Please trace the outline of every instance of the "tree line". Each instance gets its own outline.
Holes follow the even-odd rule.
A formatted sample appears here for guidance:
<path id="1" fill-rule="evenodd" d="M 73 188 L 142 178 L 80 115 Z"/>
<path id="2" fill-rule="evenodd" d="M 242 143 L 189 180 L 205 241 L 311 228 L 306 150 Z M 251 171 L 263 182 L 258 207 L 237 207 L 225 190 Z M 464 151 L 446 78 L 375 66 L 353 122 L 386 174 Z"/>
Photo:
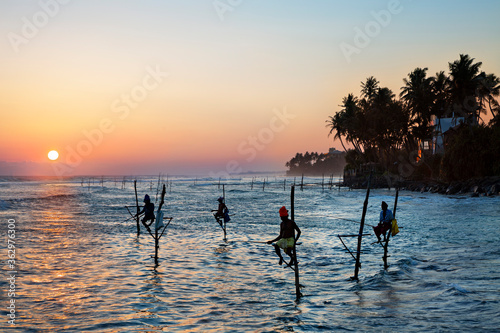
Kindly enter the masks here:
<path id="1" fill-rule="evenodd" d="M 333 154 L 312 152 L 312 153 L 307 152 L 304 154 L 298 153 L 285 164 L 288 169 L 286 174 L 290 176 L 303 174 L 311 176 L 332 175 L 330 174 L 338 175 L 342 173 L 345 165 L 345 153 Z"/>
<path id="2" fill-rule="evenodd" d="M 488 74 L 481 70 L 482 63 L 467 55 L 461 54 L 458 60 L 448 63 L 449 72 L 440 71 L 433 76 L 427 75 L 428 68 L 415 68 L 404 80 L 398 96 L 389 88 L 380 86 L 380 82 L 372 76 L 362 82 L 359 98 L 351 93 L 342 99 L 341 109 L 327 120 L 327 126 L 330 130 L 329 135 L 334 135 L 334 139 L 338 139 L 346 151 L 347 169 L 355 169 L 366 163 L 375 163 L 385 172 L 398 174 L 398 164 L 405 162 L 415 165 L 415 172 L 407 176 L 425 178 L 439 178 L 447 181 L 500 174 L 500 107 L 498 101 L 500 86 L 500 78 L 493 74 Z M 461 119 L 461 125 L 456 127 L 445 143 L 444 153 L 438 154 L 423 150 L 423 142 L 431 143 L 438 133 L 435 124 L 444 118 Z M 492 118 L 487 124 L 482 118 L 490 112 Z M 352 149 L 345 149 L 348 144 Z"/>

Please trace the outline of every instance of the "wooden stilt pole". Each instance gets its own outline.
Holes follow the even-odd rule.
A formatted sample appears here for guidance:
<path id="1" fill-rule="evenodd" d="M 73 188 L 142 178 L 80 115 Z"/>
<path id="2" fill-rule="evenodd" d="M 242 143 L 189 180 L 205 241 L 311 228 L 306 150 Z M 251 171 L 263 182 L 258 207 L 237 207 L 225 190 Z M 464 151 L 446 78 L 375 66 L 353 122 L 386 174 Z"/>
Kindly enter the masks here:
<path id="1" fill-rule="evenodd" d="M 225 242 L 227 240 L 226 225 L 226 220 L 224 216 L 223 218 L 223 222 L 222 220 L 223 225 L 224 239 Z M 223 189 L 223 203 L 225 204 L 226 197 L 225 194 L 225 186 L 224 184 L 222 185 Z"/>
<path id="2" fill-rule="evenodd" d="M 370 174 L 368 182 L 366 195 L 363 207 L 363 209 L 358 238 L 355 269 L 354 276 L 351 278 L 354 280 L 358 280 L 358 275 L 359 269 L 361 265 L 360 263 L 361 247 L 363 232 L 366 213 L 367 209 L 368 201 L 370 190 L 371 180 L 372 176 L 372 172 L 370 172 Z"/>
<path id="3" fill-rule="evenodd" d="M 263 182 L 263 191 L 265 191 L 266 180 L 264 177 Z"/>
<path id="4" fill-rule="evenodd" d="M 158 260 L 159 244 L 158 229 L 155 228 L 155 233 L 154 237 L 155 241 L 155 267 L 159 266 L 158 265 Z"/>
<path id="5" fill-rule="evenodd" d="M 296 292 L 296 300 L 298 300 L 302 295 L 300 291 L 300 279 L 299 274 L 298 259 L 296 249 L 296 245 L 294 241 L 293 251 L 293 255 L 292 259 L 294 264 L 295 282 Z M 294 201 L 295 185 L 291 186 L 291 196 L 290 203 L 291 201 L 290 216 L 291 220 L 294 221 Z"/>
<path id="6" fill-rule="evenodd" d="M 304 179 L 304 174 L 302 174 L 301 187 L 301 191 L 303 191 Z"/>
<path id="7" fill-rule="evenodd" d="M 286 189 L 286 177 L 284 180 L 284 192 Z"/>
<path id="8" fill-rule="evenodd" d="M 393 212 L 393 216 L 395 219 L 396 213 L 397 205 L 399 193 L 399 188 L 396 188 L 396 194 L 394 207 Z"/>
<path id="9" fill-rule="evenodd" d="M 134 187 L 136 203 L 136 216 L 137 232 L 137 236 L 141 235 L 140 234 L 140 229 L 139 218 L 140 220 L 139 214 L 140 210 L 138 201 L 137 186 L 137 180 L 134 180 Z"/>
<path id="10" fill-rule="evenodd" d="M 161 178 L 161 174 L 160 172 L 158 179 L 156 192 L 155 199 L 155 203 L 157 202 L 159 191 Z"/>
<path id="11" fill-rule="evenodd" d="M 158 260 L 159 244 L 159 240 L 161 236 L 158 235 L 159 230 L 157 229 L 155 224 L 153 222 L 152 226 L 155 227 L 155 235 L 153 236 L 155 240 L 155 267 L 159 266 L 158 265 Z M 161 200 L 157 210 L 158 212 L 162 210 L 161 209 L 164 203 L 164 197 L 166 193 L 166 187 L 164 183 L 163 186 L 161 197 Z"/>
<path id="12" fill-rule="evenodd" d="M 323 172 L 322 179 L 322 190 L 324 190 L 324 174 Z"/>
<path id="13" fill-rule="evenodd" d="M 384 244 L 384 254 L 383 258 L 384 264 L 384 269 L 387 270 L 389 266 L 387 262 L 388 254 L 388 245 L 390 238 L 392 230 L 392 224 L 391 226 L 391 230 L 390 228 L 387 232 L 386 240 Z M 393 212 L 393 216 L 395 219 L 397 206 L 399 192 L 399 188 L 396 188 L 396 194 Z"/>

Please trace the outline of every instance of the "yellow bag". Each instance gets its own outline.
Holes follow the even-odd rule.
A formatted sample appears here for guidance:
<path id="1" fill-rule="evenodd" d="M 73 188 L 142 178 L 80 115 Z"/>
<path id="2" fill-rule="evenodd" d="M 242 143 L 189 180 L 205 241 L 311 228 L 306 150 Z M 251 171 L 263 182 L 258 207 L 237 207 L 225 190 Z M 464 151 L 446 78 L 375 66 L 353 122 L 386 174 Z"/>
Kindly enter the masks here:
<path id="1" fill-rule="evenodd" d="M 394 236 L 399 233 L 399 229 L 398 227 L 397 220 L 395 219 L 392 220 L 391 232 L 392 236 Z"/>

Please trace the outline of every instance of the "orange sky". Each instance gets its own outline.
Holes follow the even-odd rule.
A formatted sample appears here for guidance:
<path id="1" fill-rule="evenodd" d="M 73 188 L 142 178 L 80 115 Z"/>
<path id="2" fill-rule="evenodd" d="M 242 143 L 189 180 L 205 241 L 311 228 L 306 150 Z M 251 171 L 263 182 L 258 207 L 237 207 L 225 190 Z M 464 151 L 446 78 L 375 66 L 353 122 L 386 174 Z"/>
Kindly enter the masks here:
<path id="1" fill-rule="evenodd" d="M 498 2 L 486 1 L 479 7 L 463 1 L 455 1 L 452 13 L 448 6 L 425 2 L 398 1 L 393 9 L 394 1 L 364 1 L 353 4 L 338 1 L 310 3 L 291 1 L 284 4 L 244 1 L 223 13 L 209 2 L 181 1 L 110 1 L 103 4 L 97 1 L 69 2 L 50 0 L 45 7 L 34 1 L 5 1 L 0 4 L 0 33 L 7 38 L 1 39 L 0 70 L 1 111 L 0 140 L 0 174 L 14 174 L 8 163 L 28 162 L 38 167 L 26 167 L 25 173 L 102 174 L 184 173 L 219 174 L 229 171 L 284 170 L 284 164 L 297 152 L 313 151 L 326 152 L 329 147 L 342 147 L 327 136 L 325 121 L 339 109 L 342 97 L 351 92 L 359 94 L 359 83 L 371 74 L 397 94 L 405 76 L 416 67 L 429 67 L 429 75 L 444 69 L 463 52 L 483 62 L 483 70 L 500 75 L 500 52 L 496 34 L 500 29 L 494 14 L 499 12 Z M 357 28 L 365 29 L 374 22 L 380 26 L 367 43 L 348 59 L 340 47 L 343 43 L 355 44 Z M 57 169 L 47 160 L 47 152 L 54 149 L 60 152 Z M 480 17 L 480 22 L 465 21 L 458 29 L 451 20 Z M 442 17 L 449 17 L 449 27 Z"/>

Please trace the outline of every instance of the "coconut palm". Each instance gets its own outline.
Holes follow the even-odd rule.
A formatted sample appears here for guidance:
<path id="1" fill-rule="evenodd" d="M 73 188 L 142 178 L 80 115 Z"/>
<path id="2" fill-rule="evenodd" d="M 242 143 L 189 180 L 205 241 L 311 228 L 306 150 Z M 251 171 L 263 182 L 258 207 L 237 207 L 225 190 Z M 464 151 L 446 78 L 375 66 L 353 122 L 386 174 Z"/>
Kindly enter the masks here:
<path id="1" fill-rule="evenodd" d="M 439 118 L 443 118 L 449 109 L 449 99 L 447 91 L 447 87 L 449 86 L 449 80 L 444 71 L 441 71 L 436 73 L 435 77 L 432 78 L 432 93 L 434 98 L 434 102 L 432 108 L 431 114 L 435 116 L 439 119 Z"/>
<path id="2" fill-rule="evenodd" d="M 478 91 L 479 103 L 479 108 L 482 113 L 487 114 L 487 109 L 489 109 L 493 117 L 497 116 L 496 115 L 496 111 L 499 107 L 498 97 L 500 96 L 500 78 L 493 74 L 487 74 L 483 72 L 479 75 L 480 79 L 480 86 Z"/>
<path id="3" fill-rule="evenodd" d="M 480 73 L 481 62 L 474 63 L 474 58 L 472 58 L 468 55 L 460 54 L 460 59 L 449 64 L 450 75 L 449 88 L 448 90 L 450 98 L 453 102 L 453 111 L 466 118 L 469 123 L 476 124 L 477 122 L 477 114 L 479 110 L 479 105 L 477 95 L 481 80 Z"/>
<path id="4" fill-rule="evenodd" d="M 345 152 L 347 150 L 344 143 L 342 137 L 345 137 L 347 141 L 356 146 L 354 133 L 355 129 L 353 125 L 353 121 L 359 108 L 358 105 L 358 99 L 352 94 L 347 95 L 349 96 L 343 98 L 341 108 L 342 106 L 342 110 L 338 112 L 333 116 L 330 116 L 326 126 L 330 128 L 328 136 L 335 132 L 334 139 L 339 139 Z"/>
<path id="5" fill-rule="evenodd" d="M 400 97 L 404 101 L 415 120 L 423 125 L 427 125 L 430 121 L 432 108 L 434 100 L 434 95 L 432 89 L 433 78 L 427 76 L 426 71 L 427 73 L 428 68 L 417 68 L 402 81 L 406 84 L 401 89 Z"/>
<path id="6" fill-rule="evenodd" d="M 401 89 L 400 97 L 403 102 L 410 113 L 411 117 L 411 129 L 412 137 L 417 141 L 409 145 L 414 147 L 417 142 L 422 142 L 428 140 L 432 137 L 432 128 L 431 120 L 435 97 L 433 91 L 433 84 L 434 78 L 426 76 L 428 68 L 416 68 L 415 70 L 408 74 L 408 78 L 403 79 L 404 85 Z"/>

